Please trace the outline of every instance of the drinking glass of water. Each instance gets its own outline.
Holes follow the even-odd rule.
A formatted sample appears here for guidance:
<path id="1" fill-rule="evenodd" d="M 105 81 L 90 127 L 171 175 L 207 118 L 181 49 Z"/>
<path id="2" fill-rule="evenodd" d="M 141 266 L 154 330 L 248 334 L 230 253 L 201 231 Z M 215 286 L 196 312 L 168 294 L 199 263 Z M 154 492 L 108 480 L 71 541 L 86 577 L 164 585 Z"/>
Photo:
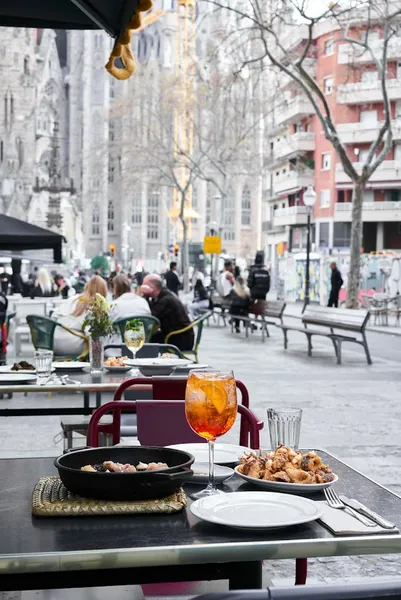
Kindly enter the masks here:
<path id="1" fill-rule="evenodd" d="M 294 408 L 279 408 L 281 409 L 267 408 L 267 417 L 271 446 L 271 450 L 274 451 L 278 446 L 282 444 L 297 450 L 299 446 L 299 442 L 302 416 L 302 409 Z"/>
<path id="2" fill-rule="evenodd" d="M 38 384 L 43 384 L 51 375 L 52 370 L 53 352 L 49 350 L 40 349 L 35 351 L 34 356 L 35 361 L 36 373 L 38 380 Z"/>

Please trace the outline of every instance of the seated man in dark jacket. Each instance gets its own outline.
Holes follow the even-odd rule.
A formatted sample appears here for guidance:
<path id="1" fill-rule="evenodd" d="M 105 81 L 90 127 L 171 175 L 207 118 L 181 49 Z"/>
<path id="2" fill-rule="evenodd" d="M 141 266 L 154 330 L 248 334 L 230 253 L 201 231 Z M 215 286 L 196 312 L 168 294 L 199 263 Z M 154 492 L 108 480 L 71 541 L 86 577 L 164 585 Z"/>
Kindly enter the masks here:
<path id="1" fill-rule="evenodd" d="M 190 325 L 190 320 L 183 305 L 176 295 L 162 286 L 162 281 L 160 276 L 156 274 L 152 274 L 145 277 L 141 289 L 143 296 L 149 300 L 149 305 L 153 316 L 159 319 L 160 323 L 160 330 L 154 334 L 151 341 L 157 343 L 164 343 L 165 337 L 170 333 L 174 331 L 180 330 Z M 194 342 L 194 335 L 193 328 L 186 332 L 173 337 L 170 342 L 183 351 L 192 349 Z"/>
<path id="2" fill-rule="evenodd" d="M 259 315 L 263 313 L 265 309 L 266 301 L 265 303 L 266 296 L 270 289 L 270 276 L 269 272 L 264 265 L 264 253 L 261 251 L 257 251 L 255 259 L 255 264 L 251 267 L 248 279 L 248 285 L 253 303 L 250 307 L 250 312 L 256 315 Z"/>

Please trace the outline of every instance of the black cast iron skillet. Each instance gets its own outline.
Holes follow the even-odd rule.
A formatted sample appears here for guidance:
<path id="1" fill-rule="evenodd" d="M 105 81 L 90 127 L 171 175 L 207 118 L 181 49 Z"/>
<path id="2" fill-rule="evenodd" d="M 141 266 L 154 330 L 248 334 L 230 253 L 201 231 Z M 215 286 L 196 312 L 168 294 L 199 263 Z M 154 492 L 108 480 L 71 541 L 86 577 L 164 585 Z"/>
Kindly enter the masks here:
<path id="1" fill-rule="evenodd" d="M 193 473 L 190 467 L 195 459 L 191 454 L 179 450 L 160 447 L 136 446 L 132 447 L 106 447 L 77 450 L 63 455 L 56 459 L 54 463 L 59 472 L 60 479 L 68 490 L 83 497 L 112 500 L 132 500 L 162 498 L 178 490 Z M 98 464 L 107 460 L 123 463 L 129 463 L 135 466 L 139 463 L 162 462 L 167 464 L 170 468 L 159 471 L 128 473 L 108 473 L 81 471 L 81 466 Z"/>

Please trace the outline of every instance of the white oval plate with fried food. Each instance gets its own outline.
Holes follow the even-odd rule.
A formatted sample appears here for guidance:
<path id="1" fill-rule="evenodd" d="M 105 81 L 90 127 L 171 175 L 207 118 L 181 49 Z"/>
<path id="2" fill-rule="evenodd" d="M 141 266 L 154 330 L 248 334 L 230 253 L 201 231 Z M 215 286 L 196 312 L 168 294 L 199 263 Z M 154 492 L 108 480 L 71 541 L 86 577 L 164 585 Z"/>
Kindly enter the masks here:
<path id="1" fill-rule="evenodd" d="M 123 373 L 132 370 L 132 366 L 128 365 L 122 366 L 109 366 L 105 364 L 104 367 L 106 370 L 112 373 Z"/>
<path id="2" fill-rule="evenodd" d="M 272 491 L 297 494 L 298 495 L 309 495 L 323 490 L 331 486 L 338 481 L 338 476 L 334 474 L 334 479 L 333 481 L 321 484 L 303 484 L 269 481 L 245 475 L 239 471 L 240 465 L 239 465 L 234 469 L 236 474 L 249 483 L 265 490 Z"/>

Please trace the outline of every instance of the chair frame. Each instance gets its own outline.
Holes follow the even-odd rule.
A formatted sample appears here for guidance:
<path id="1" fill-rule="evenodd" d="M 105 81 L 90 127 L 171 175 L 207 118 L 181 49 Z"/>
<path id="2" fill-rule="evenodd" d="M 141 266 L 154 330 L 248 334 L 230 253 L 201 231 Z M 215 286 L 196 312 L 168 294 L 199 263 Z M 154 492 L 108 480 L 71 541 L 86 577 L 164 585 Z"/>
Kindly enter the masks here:
<path id="1" fill-rule="evenodd" d="M 106 414 L 113 413 L 113 422 L 108 432 L 111 431 L 113 438 L 113 445 L 118 444 L 120 440 L 121 416 L 121 412 L 136 412 L 137 401 L 113 401 L 103 405 L 93 413 L 88 426 L 87 445 L 91 447 L 98 447 L 99 443 L 99 434 L 104 430 L 98 427 L 100 419 Z M 247 408 L 239 403 L 238 408 L 238 413 L 246 420 L 250 434 L 250 444 L 252 448 L 259 449 L 260 445 L 259 426 L 259 422 L 254 414 Z M 176 400 L 179 402 L 184 403 L 184 400 Z M 155 402 L 165 402 L 163 399 Z"/>
<path id="2" fill-rule="evenodd" d="M 40 316 L 40 318 L 50 322 L 54 325 L 53 330 L 50 334 L 52 338 L 52 347 L 49 348 L 42 345 L 38 344 L 34 327 L 34 323 L 32 322 L 32 318 L 38 317 L 38 315 L 27 315 L 27 322 L 29 326 L 31 334 L 32 342 L 35 348 L 36 349 L 41 348 L 51 350 L 53 351 L 54 343 L 54 334 L 57 326 L 59 327 L 70 333 L 70 334 L 79 338 L 83 340 L 85 344 L 85 350 L 79 355 L 75 357 L 67 357 L 67 360 L 75 360 L 79 361 L 83 360 L 88 356 L 89 352 L 89 338 L 85 335 L 69 328 L 48 317 L 44 317 Z M 55 358 L 57 359 L 57 355 Z"/>
<path id="3" fill-rule="evenodd" d="M 186 377 L 179 378 L 161 377 L 148 377 L 146 378 L 143 377 L 139 378 L 135 378 L 124 381 L 115 392 L 114 401 L 121 401 L 123 393 L 130 388 L 136 386 L 152 386 L 153 392 L 153 396 L 155 400 L 184 400 L 187 381 Z M 236 385 L 241 393 L 241 404 L 249 410 L 249 393 L 247 388 L 243 382 L 236 380 Z M 248 447 L 248 441 L 249 431 L 244 420 L 241 419 L 240 434 L 240 446 Z M 260 431 L 264 426 L 264 421 L 258 420 L 258 427 Z"/>
<path id="4" fill-rule="evenodd" d="M 138 351 L 136 357 L 141 358 L 140 354 L 143 348 L 149 348 L 149 346 L 159 347 L 158 348 L 159 353 L 164 352 L 169 352 L 173 355 L 175 355 L 179 358 L 184 358 L 184 356 L 180 350 L 175 346 L 171 344 L 165 344 L 153 343 L 145 343 L 143 347 Z M 127 356 L 132 358 L 132 353 L 124 343 L 120 344 L 109 344 L 105 346 L 104 350 L 113 349 L 121 350 L 122 356 Z"/>
<path id="5" fill-rule="evenodd" d="M 186 327 L 176 331 L 170 332 L 165 338 L 164 343 L 169 343 L 171 337 L 188 332 L 195 327 L 198 327 L 197 333 L 196 333 L 194 345 L 192 350 L 183 350 L 184 357 L 187 354 L 193 354 L 195 357 L 195 362 L 198 363 L 198 349 L 200 344 L 204 323 L 204 321 L 209 319 L 213 315 L 212 311 L 208 311 L 200 317 L 192 322 Z"/>

